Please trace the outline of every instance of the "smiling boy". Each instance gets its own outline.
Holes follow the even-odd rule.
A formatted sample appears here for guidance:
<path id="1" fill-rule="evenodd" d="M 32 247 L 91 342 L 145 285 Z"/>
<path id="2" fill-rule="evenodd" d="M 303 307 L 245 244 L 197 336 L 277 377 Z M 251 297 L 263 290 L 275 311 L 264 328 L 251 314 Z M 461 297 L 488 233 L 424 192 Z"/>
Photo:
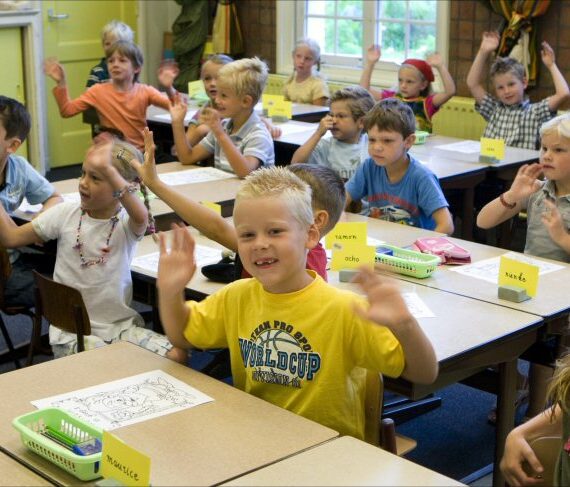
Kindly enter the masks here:
<path id="1" fill-rule="evenodd" d="M 488 94 L 483 85 L 483 72 L 485 64 L 491 53 L 499 47 L 500 37 L 497 32 L 484 32 L 480 48 L 467 76 L 467 84 L 476 101 L 475 108 L 488 123 L 485 129 L 484 137 L 504 139 L 507 146 L 531 149 L 537 149 L 539 142 L 539 127 L 554 116 L 556 111 L 570 93 L 568 85 L 556 64 L 554 52 L 548 43 L 543 42 L 541 53 L 542 61 L 550 72 L 556 92 L 549 97 L 537 103 L 532 103 L 524 96 L 528 83 L 523 65 L 511 58 L 497 58 L 491 68 L 490 74 L 497 98 Z"/>
<path id="2" fill-rule="evenodd" d="M 431 383 L 437 375 L 437 362 L 431 344 L 407 308 L 394 283 L 367 270 L 360 272 L 360 286 L 368 298 L 368 303 L 350 292 L 340 290 L 329 285 L 313 272 L 305 269 L 306 252 L 319 242 L 319 233 L 314 222 L 310 187 L 285 168 L 270 168 L 256 171 L 247 177 L 236 197 L 234 220 L 238 237 L 238 248 L 244 267 L 254 278 L 236 281 L 200 302 L 184 302 L 184 287 L 195 272 L 194 241 L 185 228 L 174 229 L 170 250 L 166 251 L 166 238 L 162 234 L 157 284 L 161 317 L 169 339 L 178 347 L 229 348 L 235 387 L 345 434 L 364 438 L 364 417 L 365 369 L 371 369 L 393 377 L 401 375 L 412 382 Z"/>

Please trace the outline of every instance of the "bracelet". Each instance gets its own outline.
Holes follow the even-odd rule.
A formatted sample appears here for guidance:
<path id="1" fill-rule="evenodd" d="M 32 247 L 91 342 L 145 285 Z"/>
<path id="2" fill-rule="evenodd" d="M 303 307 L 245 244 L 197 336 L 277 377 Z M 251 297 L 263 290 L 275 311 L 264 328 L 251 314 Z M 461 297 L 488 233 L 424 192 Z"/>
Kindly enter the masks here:
<path id="1" fill-rule="evenodd" d="M 516 207 L 516 203 L 508 203 L 504 198 L 504 193 L 499 196 L 499 199 L 501 203 L 505 208 L 509 209 L 513 209 Z"/>
<path id="2" fill-rule="evenodd" d="M 136 192 L 138 189 L 136 185 L 132 183 L 126 185 L 121 189 L 113 192 L 113 197 L 119 199 L 120 199 L 127 193 L 131 194 Z"/>

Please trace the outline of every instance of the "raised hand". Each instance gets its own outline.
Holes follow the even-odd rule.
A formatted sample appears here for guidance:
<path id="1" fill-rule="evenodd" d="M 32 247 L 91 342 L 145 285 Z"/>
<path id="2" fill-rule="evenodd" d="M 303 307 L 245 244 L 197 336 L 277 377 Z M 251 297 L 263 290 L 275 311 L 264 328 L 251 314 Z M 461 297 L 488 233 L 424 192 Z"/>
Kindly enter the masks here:
<path id="1" fill-rule="evenodd" d="M 547 68 L 549 68 L 553 65 L 555 64 L 555 54 L 551 46 L 545 41 L 543 41 L 541 45 L 541 55 L 542 61 Z"/>
<path id="2" fill-rule="evenodd" d="M 366 57 L 366 61 L 371 64 L 374 64 L 379 61 L 379 60 L 381 56 L 381 49 L 379 45 L 374 44 L 370 46 L 367 50 Z"/>
<path id="3" fill-rule="evenodd" d="M 170 103 L 169 112 L 170 110 L 171 118 L 173 123 L 183 123 L 184 119 L 186 115 L 188 106 L 187 106 L 186 102 L 180 94 L 176 94 L 173 99 Z"/>
<path id="4" fill-rule="evenodd" d="M 65 72 L 63 67 L 58 61 L 55 57 L 49 57 L 44 60 L 43 67 L 44 73 L 58 83 L 58 84 L 65 83 Z"/>
<path id="5" fill-rule="evenodd" d="M 333 128 L 333 117 L 328 114 L 320 120 L 318 130 L 320 135 L 322 136 L 329 130 Z"/>
<path id="6" fill-rule="evenodd" d="M 221 123 L 222 119 L 218 111 L 210 107 L 206 107 L 201 110 L 199 118 L 199 122 L 208 126 L 212 132 L 216 133 L 222 130 L 222 126 Z"/>
<path id="7" fill-rule="evenodd" d="M 184 291 L 186 285 L 194 275 L 196 267 L 194 254 L 195 242 L 193 238 L 186 228 L 173 224 L 170 241 L 171 245 L 169 251 L 167 248 L 167 235 L 161 232 L 159 235 L 160 249 L 160 254 L 156 284 L 161 293 L 167 296 L 174 296 Z"/>
<path id="8" fill-rule="evenodd" d="M 165 62 L 159 67 L 158 74 L 158 80 L 161 85 L 167 88 L 172 87 L 175 79 L 179 75 L 179 70 L 178 65 L 174 62 Z"/>
<path id="9" fill-rule="evenodd" d="M 543 213 L 541 218 L 543 223 L 547 229 L 550 236 L 554 242 L 558 243 L 567 238 L 568 238 L 568 233 L 563 219 L 559 210 L 554 202 L 547 199 L 545 201 L 546 211 Z"/>
<path id="10" fill-rule="evenodd" d="M 427 57 L 425 61 L 431 66 L 437 69 L 439 69 L 443 64 L 443 60 L 442 56 L 438 53 L 433 53 Z"/>
<path id="11" fill-rule="evenodd" d="M 495 31 L 489 32 L 483 32 L 482 37 L 480 48 L 483 51 L 489 53 L 495 51 L 499 47 L 500 41 L 500 37 L 499 33 Z"/>
<path id="12" fill-rule="evenodd" d="M 112 138 L 105 137 L 101 138 L 98 138 L 96 143 L 93 144 L 88 150 L 85 157 L 90 161 L 92 168 L 99 172 L 104 176 L 109 174 L 109 172 L 116 172 L 116 170 L 112 163 L 112 144 L 113 146 Z"/>
<path id="13" fill-rule="evenodd" d="M 150 188 L 152 188 L 153 183 L 158 180 L 158 175 L 156 170 L 155 155 L 155 146 L 153 138 L 153 132 L 148 129 L 148 127 L 145 127 L 142 132 L 145 146 L 144 155 L 144 161 L 142 164 L 136 159 L 132 159 L 130 162 L 131 166 L 136 170 L 143 183 Z"/>
<path id="14" fill-rule="evenodd" d="M 517 202 L 523 200 L 541 188 L 541 182 L 537 179 L 542 171 L 542 165 L 537 163 L 533 164 L 526 164 L 520 167 L 510 188 L 508 191 L 510 198 L 508 198 L 508 202 Z"/>

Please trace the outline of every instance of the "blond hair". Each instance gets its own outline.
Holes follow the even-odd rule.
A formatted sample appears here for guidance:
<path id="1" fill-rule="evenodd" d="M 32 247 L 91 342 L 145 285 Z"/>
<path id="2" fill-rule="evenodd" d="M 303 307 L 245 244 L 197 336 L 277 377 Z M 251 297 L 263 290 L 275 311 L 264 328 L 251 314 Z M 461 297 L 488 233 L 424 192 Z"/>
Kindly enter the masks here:
<path id="1" fill-rule="evenodd" d="M 570 413 L 569 401 L 570 397 L 570 354 L 567 354 L 556 361 L 556 368 L 552 379 L 548 388 L 548 400 L 554 405 L 559 405 L 564 412 Z"/>
<path id="2" fill-rule="evenodd" d="M 557 134 L 558 136 L 570 139 L 570 113 L 565 113 L 546 122 L 541 126 L 539 131 L 541 139 L 546 135 Z"/>
<path id="3" fill-rule="evenodd" d="M 130 26 L 124 23 L 117 20 L 112 20 L 106 24 L 103 28 L 101 32 L 101 38 L 103 42 L 108 35 L 112 35 L 117 40 L 132 42 L 134 41 L 134 33 Z"/>
<path id="4" fill-rule="evenodd" d="M 245 58 L 225 64 L 218 72 L 218 83 L 230 87 L 239 98 L 247 95 L 251 96 L 254 105 L 258 102 L 266 85 L 268 77 L 268 68 L 266 64 L 255 56 L 254 58 Z"/>
<path id="5" fill-rule="evenodd" d="M 263 198 L 278 198 L 285 202 L 295 220 L 302 226 L 307 228 L 314 223 L 314 219 L 312 205 L 312 192 L 310 186 L 290 171 L 283 167 L 277 167 L 272 167 L 259 169 L 249 174 L 245 179 L 236 196 L 235 202 L 236 206 L 243 200 Z"/>

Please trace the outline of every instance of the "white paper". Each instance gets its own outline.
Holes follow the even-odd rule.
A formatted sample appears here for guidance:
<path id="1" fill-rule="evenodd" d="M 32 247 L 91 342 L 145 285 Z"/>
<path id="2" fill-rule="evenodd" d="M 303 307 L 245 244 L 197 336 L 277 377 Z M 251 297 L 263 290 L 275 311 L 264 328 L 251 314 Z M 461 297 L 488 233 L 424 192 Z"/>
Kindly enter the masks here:
<path id="1" fill-rule="evenodd" d="M 110 430 L 144 421 L 213 401 L 213 399 L 194 388 L 160 370 L 156 370 L 55 396 L 33 401 L 33 405 L 38 408 L 59 407 L 89 423 L 105 430 Z"/>
<path id="2" fill-rule="evenodd" d="M 314 126 L 300 125 L 293 123 L 284 123 L 282 124 L 275 124 L 275 126 L 281 129 L 282 133 L 281 137 L 304 132 L 308 134 L 312 134 L 317 128 L 319 124 L 314 124 Z"/>
<path id="3" fill-rule="evenodd" d="M 208 182 L 232 178 L 236 178 L 235 174 L 227 172 L 211 167 L 207 167 L 205 168 L 193 169 L 160 174 L 159 175 L 160 180 L 171 186 Z"/>
<path id="4" fill-rule="evenodd" d="M 80 203 L 81 200 L 79 192 L 73 192 L 75 193 L 70 193 L 62 194 L 62 197 L 65 202 L 69 202 Z"/>
<path id="5" fill-rule="evenodd" d="M 501 255 L 470 264 L 456 267 L 450 267 L 449 270 L 455 272 L 471 277 L 483 280 L 490 283 L 498 284 L 500 259 Z M 536 259 L 527 255 L 511 252 L 507 252 L 502 256 L 515 260 L 529 264 L 534 265 L 539 267 L 539 275 L 544 275 L 556 271 L 564 269 L 564 266 Z"/>
<path id="6" fill-rule="evenodd" d="M 201 268 L 206 265 L 218 262 L 222 257 L 220 248 L 218 249 L 201 245 L 196 245 L 195 250 L 195 258 L 197 267 Z M 160 253 L 158 252 L 154 252 L 152 253 L 138 256 L 133 259 L 131 265 L 131 269 L 140 270 L 144 272 L 149 272 L 156 275 L 158 268 L 158 264 Z"/>
<path id="7" fill-rule="evenodd" d="M 436 149 L 458 152 L 469 154 L 474 153 L 480 153 L 480 142 L 478 141 L 467 140 L 463 141 L 435 146 Z"/>
<path id="8" fill-rule="evenodd" d="M 416 293 L 411 292 L 406 292 L 401 294 L 410 312 L 416 319 L 423 318 L 431 318 L 436 316 L 429 307 L 425 303 Z"/>
<path id="9" fill-rule="evenodd" d="M 170 123 L 172 121 L 170 113 L 163 113 L 159 114 L 155 114 L 153 118 L 155 119 L 164 121 Z M 189 110 L 185 116 L 184 118 L 184 122 L 188 123 L 190 121 L 197 111 L 198 110 Z"/>
<path id="10" fill-rule="evenodd" d="M 29 203 L 25 196 L 21 204 L 18 209 L 23 212 L 30 213 L 37 213 L 41 210 L 43 205 L 41 204 L 37 204 L 33 205 Z"/>

